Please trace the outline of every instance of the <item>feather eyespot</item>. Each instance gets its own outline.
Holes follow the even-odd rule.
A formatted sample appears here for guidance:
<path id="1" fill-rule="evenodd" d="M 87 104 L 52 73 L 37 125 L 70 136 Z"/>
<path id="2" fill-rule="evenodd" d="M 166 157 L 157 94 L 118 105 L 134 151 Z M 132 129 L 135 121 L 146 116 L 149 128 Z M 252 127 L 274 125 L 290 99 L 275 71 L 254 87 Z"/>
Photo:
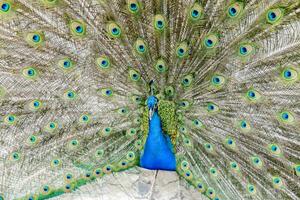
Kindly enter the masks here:
<path id="1" fill-rule="evenodd" d="M 228 7 L 227 11 L 227 15 L 231 18 L 235 18 L 238 17 L 241 13 L 243 8 L 243 4 L 239 2 L 237 2 L 232 4 Z"/>
<path id="2" fill-rule="evenodd" d="M 250 194 L 254 195 L 252 194 L 256 194 L 256 187 L 254 185 L 250 184 L 248 184 L 247 186 L 247 190 Z"/>
<path id="3" fill-rule="evenodd" d="M 7 12 L 11 9 L 11 5 L 9 3 L 5 2 L 1 4 L 1 11 L 3 12 Z"/>
<path id="4" fill-rule="evenodd" d="M 202 180 L 198 180 L 195 184 L 195 185 L 199 192 L 204 193 L 206 189 L 204 184 Z"/>
<path id="5" fill-rule="evenodd" d="M 207 111 L 210 113 L 214 113 L 220 110 L 219 109 L 219 108 L 216 104 L 212 103 L 208 103 L 207 106 Z"/>
<path id="6" fill-rule="evenodd" d="M 284 112 L 279 113 L 279 117 L 280 121 L 286 124 L 291 124 L 295 121 L 295 117 L 294 116 L 291 112 L 287 111 L 282 111 Z"/>
<path id="7" fill-rule="evenodd" d="M 74 64 L 72 60 L 68 58 L 65 58 L 58 61 L 58 66 L 64 70 L 67 70 L 65 71 L 72 69 L 74 66 Z"/>
<path id="8" fill-rule="evenodd" d="M 118 38 L 120 37 L 122 32 L 120 26 L 114 22 L 110 22 L 107 26 L 107 28 L 108 34 L 114 38 Z"/>
<path id="9" fill-rule="evenodd" d="M 211 83 L 213 87 L 217 88 L 221 88 L 225 83 L 226 80 L 224 76 L 218 75 L 213 75 L 211 79 Z"/>
<path id="10" fill-rule="evenodd" d="M 42 106 L 42 102 L 38 100 L 34 100 L 29 103 L 29 108 L 31 111 L 35 111 L 39 110 Z"/>
<path id="11" fill-rule="evenodd" d="M 138 54 L 141 55 L 145 54 L 147 51 L 147 47 L 145 41 L 141 39 L 137 39 L 137 41 L 135 43 L 135 49 Z"/>
<path id="12" fill-rule="evenodd" d="M 109 59 L 108 57 L 103 55 L 103 56 L 98 57 L 96 60 L 96 62 L 97 66 L 101 68 L 102 69 L 109 69 L 111 64 Z"/>
<path id="13" fill-rule="evenodd" d="M 251 157 L 252 164 L 255 168 L 260 169 L 263 167 L 263 163 L 260 157 L 256 156 L 252 156 L 254 157 Z"/>
<path id="14" fill-rule="evenodd" d="M 157 72 L 162 73 L 166 72 L 168 70 L 168 66 L 167 68 L 165 61 L 162 59 L 158 59 L 155 65 L 155 68 Z"/>
<path id="15" fill-rule="evenodd" d="M 21 154 L 17 152 L 13 152 L 10 156 L 10 159 L 13 161 L 19 161 L 21 158 Z"/>
<path id="16" fill-rule="evenodd" d="M 75 21 L 71 21 L 70 26 L 70 30 L 72 35 L 79 37 L 84 36 L 86 33 L 86 26 L 84 22 L 77 20 L 73 20 Z"/>
<path id="17" fill-rule="evenodd" d="M 246 96 L 247 100 L 253 103 L 258 102 L 261 98 L 261 97 L 260 93 L 253 89 L 249 89 L 246 93 Z"/>
<path id="18" fill-rule="evenodd" d="M 219 42 L 219 40 L 217 36 L 218 35 L 212 34 L 209 35 L 204 38 L 204 45 L 205 47 L 210 49 L 216 47 Z"/>
<path id="19" fill-rule="evenodd" d="M 281 150 L 279 146 L 276 144 L 269 144 L 268 147 L 269 151 L 274 155 L 279 156 L 281 154 Z"/>
<path id="20" fill-rule="evenodd" d="M 46 194 L 45 195 L 50 193 L 51 191 L 50 187 L 48 185 L 44 185 L 41 190 L 42 194 Z"/>
<path id="21" fill-rule="evenodd" d="M 33 67 L 25 67 L 22 71 L 23 76 L 28 79 L 33 79 L 37 78 L 38 74 L 36 69 Z"/>
<path id="22" fill-rule="evenodd" d="M 286 69 L 285 67 L 281 73 L 281 78 L 288 83 L 292 83 L 298 80 L 299 75 L 297 71 L 294 68 L 290 67 L 286 67 Z"/>
<path id="23" fill-rule="evenodd" d="M 112 97 L 114 93 L 113 94 L 113 90 L 108 88 L 103 88 L 105 89 L 101 89 L 101 94 L 106 97 Z"/>
<path id="24" fill-rule="evenodd" d="M 38 139 L 37 138 L 35 135 L 30 135 L 27 139 L 27 144 L 31 146 L 36 144 Z"/>
<path id="25" fill-rule="evenodd" d="M 127 7 L 130 13 L 135 14 L 139 13 L 140 9 L 140 3 L 136 0 L 127 0 Z"/>
<path id="26" fill-rule="evenodd" d="M 181 85 L 186 88 L 190 87 L 192 84 L 194 80 L 194 79 L 193 75 L 187 75 L 183 77 L 181 81 Z"/>
<path id="27" fill-rule="evenodd" d="M 189 12 L 189 17 L 191 21 L 197 21 L 202 18 L 203 14 L 203 8 L 199 3 L 195 3 L 191 8 Z"/>
<path id="28" fill-rule="evenodd" d="M 245 43 L 246 44 L 241 44 L 239 47 L 239 55 L 242 57 L 246 57 L 252 55 L 254 52 L 254 48 L 251 44 Z"/>
<path id="29" fill-rule="evenodd" d="M 155 15 L 154 20 L 154 27 L 156 31 L 163 31 L 165 28 L 166 24 L 164 16 L 160 15 Z"/>
<path id="30" fill-rule="evenodd" d="M 137 71 L 132 69 L 130 70 L 129 71 L 129 75 L 131 80 L 135 82 L 139 81 L 141 78 L 140 73 Z"/>
<path id="31" fill-rule="evenodd" d="M 207 187 L 206 195 L 211 198 L 214 198 L 216 194 L 215 195 L 215 190 L 214 189 L 209 187 L 208 189 Z"/>
<path id="32" fill-rule="evenodd" d="M 281 178 L 279 177 L 272 177 L 273 187 L 277 189 L 279 189 L 283 187 L 283 182 Z"/>
<path id="33" fill-rule="evenodd" d="M 36 32 L 31 32 L 27 34 L 26 38 L 25 38 L 28 44 L 33 47 L 38 47 L 43 45 L 44 43 L 44 39 L 45 37 L 43 33 L 42 32 L 34 31 Z"/>
<path id="34" fill-rule="evenodd" d="M 273 24 L 277 23 L 282 17 L 283 16 L 283 12 L 282 9 L 278 8 L 274 9 L 270 9 L 267 13 L 266 15 L 267 21 L 268 23 Z"/>
<path id="35" fill-rule="evenodd" d="M 16 116 L 12 114 L 9 114 L 5 116 L 4 119 L 4 123 L 6 123 L 8 125 L 15 125 L 17 121 L 17 117 Z"/>
<path id="36" fill-rule="evenodd" d="M 181 42 L 183 43 L 180 43 L 176 49 L 176 53 L 178 58 L 183 58 L 187 56 L 188 56 L 188 46 L 186 42 Z"/>
<path id="37" fill-rule="evenodd" d="M 93 173 L 94 173 L 95 176 L 99 176 L 102 175 L 102 169 L 100 168 L 96 168 Z"/>

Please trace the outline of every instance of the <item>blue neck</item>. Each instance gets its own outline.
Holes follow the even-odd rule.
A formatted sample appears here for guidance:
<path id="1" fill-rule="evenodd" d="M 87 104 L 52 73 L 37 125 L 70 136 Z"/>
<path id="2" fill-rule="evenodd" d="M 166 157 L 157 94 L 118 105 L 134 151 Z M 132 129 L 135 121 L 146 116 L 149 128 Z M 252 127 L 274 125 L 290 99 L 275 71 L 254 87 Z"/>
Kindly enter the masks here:
<path id="1" fill-rule="evenodd" d="M 153 114 L 152 118 L 149 122 L 149 132 L 144 149 L 144 151 L 141 157 L 140 164 L 141 167 L 149 169 L 158 170 L 164 170 L 175 171 L 176 169 L 176 161 L 175 156 L 172 151 L 172 144 L 169 137 L 163 133 L 160 116 L 159 116 L 157 111 L 156 110 Z"/>

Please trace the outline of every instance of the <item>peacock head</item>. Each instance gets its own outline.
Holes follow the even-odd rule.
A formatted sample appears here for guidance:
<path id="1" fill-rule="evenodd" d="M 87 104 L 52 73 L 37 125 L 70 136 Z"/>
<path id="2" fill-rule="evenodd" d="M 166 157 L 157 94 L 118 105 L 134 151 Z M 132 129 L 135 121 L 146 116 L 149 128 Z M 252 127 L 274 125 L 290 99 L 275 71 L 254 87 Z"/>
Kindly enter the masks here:
<path id="1" fill-rule="evenodd" d="M 148 97 L 147 101 L 147 105 L 149 109 L 149 119 L 151 120 L 152 117 L 154 112 L 157 108 L 158 99 L 154 96 L 152 95 Z"/>

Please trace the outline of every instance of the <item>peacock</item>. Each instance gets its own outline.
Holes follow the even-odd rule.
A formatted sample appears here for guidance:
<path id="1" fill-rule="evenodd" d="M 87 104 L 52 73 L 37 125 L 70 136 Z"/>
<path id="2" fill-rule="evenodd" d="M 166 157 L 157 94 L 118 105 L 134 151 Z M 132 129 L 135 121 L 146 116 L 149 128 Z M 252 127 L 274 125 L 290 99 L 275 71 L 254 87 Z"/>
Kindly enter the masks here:
<path id="1" fill-rule="evenodd" d="M 88 187 L 96 181 L 134 169 L 169 171 L 177 174 L 187 187 L 197 190 L 198 199 L 225 200 L 253 199 L 264 200 L 296 200 L 300 198 L 300 0 L 0 0 L 0 200 L 37 200 L 57 198 L 68 193 L 75 193 L 82 187 Z"/>

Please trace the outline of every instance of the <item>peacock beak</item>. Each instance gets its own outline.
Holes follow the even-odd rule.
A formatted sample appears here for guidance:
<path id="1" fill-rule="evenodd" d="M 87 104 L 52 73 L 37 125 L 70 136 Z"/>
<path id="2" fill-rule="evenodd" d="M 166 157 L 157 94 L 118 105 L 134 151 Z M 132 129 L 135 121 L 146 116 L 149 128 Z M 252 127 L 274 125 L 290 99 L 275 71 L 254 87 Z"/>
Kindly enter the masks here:
<path id="1" fill-rule="evenodd" d="M 154 108 L 149 108 L 149 120 L 151 121 L 152 118 L 154 113 Z"/>

